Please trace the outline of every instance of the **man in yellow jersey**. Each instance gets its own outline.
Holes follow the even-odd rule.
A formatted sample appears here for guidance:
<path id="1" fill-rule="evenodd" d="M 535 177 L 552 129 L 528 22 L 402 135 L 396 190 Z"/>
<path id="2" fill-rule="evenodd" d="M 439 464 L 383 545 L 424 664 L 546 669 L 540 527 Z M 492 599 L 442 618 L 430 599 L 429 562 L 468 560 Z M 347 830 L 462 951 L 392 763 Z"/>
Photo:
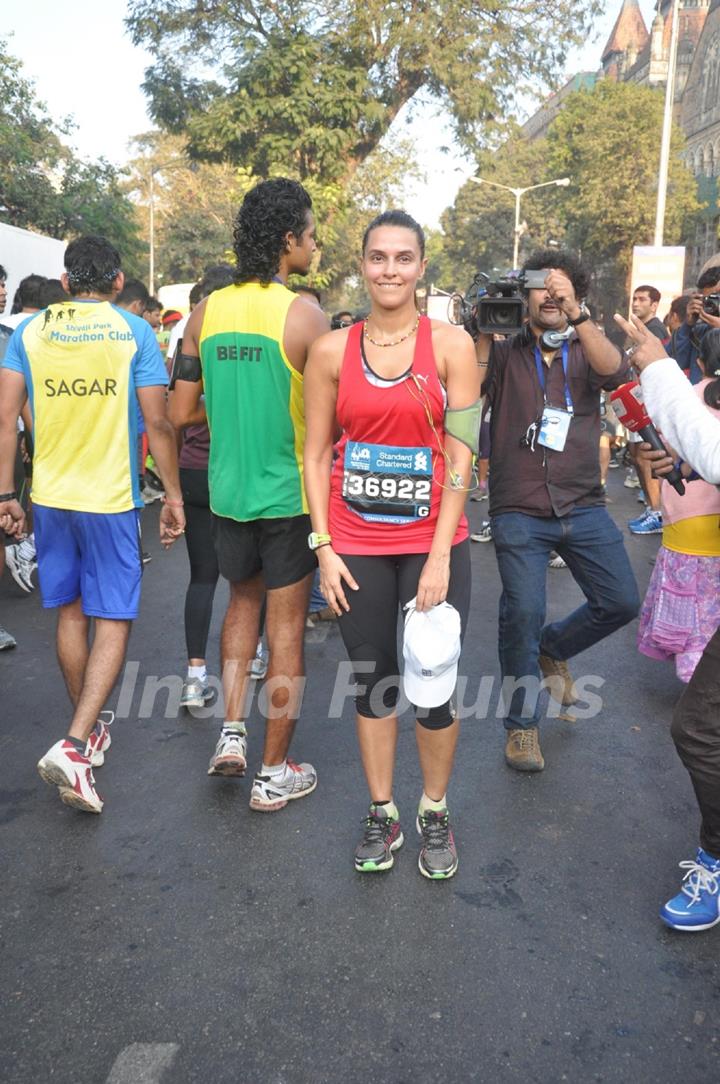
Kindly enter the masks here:
<path id="1" fill-rule="evenodd" d="M 183 531 L 185 523 L 178 474 L 174 431 L 166 416 L 165 395 L 166 373 L 151 327 L 142 319 L 111 304 L 124 284 L 118 252 L 103 237 L 87 236 L 72 242 L 66 250 L 63 284 L 72 299 L 52 305 L 23 322 L 13 334 L 0 370 L 0 528 L 20 537 L 25 517 L 12 486 L 16 420 L 27 398 L 31 405 L 35 446 L 33 496 L 39 579 L 44 608 L 58 608 L 57 655 L 74 710 L 67 738 L 56 743 L 37 764 L 43 780 L 58 786 L 63 802 L 86 812 L 101 813 L 103 803 L 95 788 L 92 767 L 101 765 L 111 741 L 103 707 L 122 666 L 132 620 L 137 616 L 142 570 L 138 516 L 143 504 L 137 484 L 137 406 L 138 400 L 165 483 L 167 501 L 160 517 L 160 539 L 167 548 Z M 90 646 L 90 619 L 95 618 L 94 638 Z"/>
<path id="2" fill-rule="evenodd" d="M 261 183 L 246 195 L 236 219 L 234 237 L 237 268 L 235 284 L 215 292 L 194 309 L 186 328 L 175 372 L 169 417 L 178 428 L 206 421 L 210 427 L 209 492 L 220 572 L 230 581 L 230 601 L 222 631 L 222 652 L 225 722 L 208 770 L 210 775 L 243 776 L 246 768 L 245 696 L 249 680 L 248 665 L 256 650 L 261 603 L 267 591 L 266 628 L 270 658 L 267 689 L 274 689 L 268 709 L 262 767 L 253 780 L 250 809 L 269 812 L 283 808 L 288 801 L 309 794 L 317 784 L 313 766 L 294 763 L 287 755 L 299 706 L 296 691 L 304 673 L 303 634 L 315 557 L 308 547 L 310 524 L 303 483 L 302 460 L 304 437 L 303 372 L 311 343 L 330 328 L 324 313 L 286 288 L 289 274 L 307 274 L 316 249 L 311 198 L 299 183 L 280 177 Z"/>

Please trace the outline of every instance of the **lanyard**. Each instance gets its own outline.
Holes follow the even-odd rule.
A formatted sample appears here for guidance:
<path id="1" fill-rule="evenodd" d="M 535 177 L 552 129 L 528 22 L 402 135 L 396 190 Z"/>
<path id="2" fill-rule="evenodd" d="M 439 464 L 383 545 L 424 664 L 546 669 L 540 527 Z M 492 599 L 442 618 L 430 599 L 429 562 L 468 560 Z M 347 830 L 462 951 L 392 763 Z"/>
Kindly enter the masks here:
<path id="1" fill-rule="evenodd" d="M 562 345 L 562 361 L 564 377 L 564 391 L 566 407 L 569 414 L 573 414 L 574 410 L 567 379 L 569 346 L 566 340 Z M 542 389 L 545 403 L 547 405 L 545 377 L 544 365 L 539 347 L 535 345 L 535 359 L 539 382 Z"/>

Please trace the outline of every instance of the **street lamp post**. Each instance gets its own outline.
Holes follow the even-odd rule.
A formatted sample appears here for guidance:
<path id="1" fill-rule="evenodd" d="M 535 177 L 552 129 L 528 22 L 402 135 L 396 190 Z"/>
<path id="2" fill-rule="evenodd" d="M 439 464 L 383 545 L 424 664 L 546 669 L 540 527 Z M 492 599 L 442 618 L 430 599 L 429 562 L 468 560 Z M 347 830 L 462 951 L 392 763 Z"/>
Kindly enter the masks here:
<path id="1" fill-rule="evenodd" d="M 675 75 L 679 30 L 679 0 L 673 0 L 671 23 L 671 32 L 662 134 L 656 209 L 656 216 L 654 246 L 663 246 L 664 230 L 670 151 L 673 107 L 674 103 Z"/>
<path id="2" fill-rule="evenodd" d="M 185 163 L 181 161 L 169 161 L 150 168 L 148 190 L 149 214 L 149 281 L 148 286 L 150 295 L 154 297 L 155 259 L 155 190 L 154 179 L 155 175 L 168 170 L 185 168 Z"/>
<path id="3" fill-rule="evenodd" d="M 543 187 L 552 186 L 567 187 L 570 183 L 570 178 L 566 177 L 521 188 L 512 187 L 475 176 L 468 178 L 473 182 L 481 185 L 485 184 L 511 192 L 515 198 L 515 214 L 513 260 L 513 269 L 517 269 L 519 256 L 519 245 L 521 232 L 520 221 L 520 201 L 522 196 L 529 191 Z"/>
<path id="4" fill-rule="evenodd" d="M 156 170 L 151 168 L 149 179 L 149 292 L 151 297 L 154 297 L 154 261 L 155 251 L 154 208 L 154 177 Z"/>

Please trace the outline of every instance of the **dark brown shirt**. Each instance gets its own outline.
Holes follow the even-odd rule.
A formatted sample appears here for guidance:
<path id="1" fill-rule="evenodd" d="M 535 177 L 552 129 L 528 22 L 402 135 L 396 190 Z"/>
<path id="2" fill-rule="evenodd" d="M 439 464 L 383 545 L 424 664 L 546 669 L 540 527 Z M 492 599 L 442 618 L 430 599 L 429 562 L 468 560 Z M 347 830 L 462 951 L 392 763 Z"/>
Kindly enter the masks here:
<path id="1" fill-rule="evenodd" d="M 569 341 L 568 364 L 568 384 L 573 406 L 573 414 L 563 452 L 546 449 L 536 442 L 534 451 L 520 443 L 532 422 L 539 422 L 544 407 L 543 392 L 538 378 L 533 341 L 526 330 L 509 339 L 493 343 L 485 389 L 491 406 L 490 515 L 514 511 L 542 517 L 565 516 L 575 508 L 605 504 L 599 469 L 600 389 L 611 390 L 631 379 L 629 364 L 624 357 L 618 371 L 609 377 L 596 373 L 585 359 L 579 339 L 574 335 Z M 547 405 L 565 409 L 564 380 L 562 354 L 558 351 L 549 368 L 544 364 Z"/>

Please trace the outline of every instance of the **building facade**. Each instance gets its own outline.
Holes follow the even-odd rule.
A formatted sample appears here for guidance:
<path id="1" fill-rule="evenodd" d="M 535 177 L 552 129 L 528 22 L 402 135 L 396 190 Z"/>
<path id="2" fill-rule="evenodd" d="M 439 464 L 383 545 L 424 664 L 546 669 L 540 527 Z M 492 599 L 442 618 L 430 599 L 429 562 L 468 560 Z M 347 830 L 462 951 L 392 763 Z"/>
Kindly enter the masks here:
<path id="1" fill-rule="evenodd" d="M 675 118 L 686 136 L 685 161 L 697 179 L 700 202 L 706 205 L 698 221 L 694 238 L 687 239 L 686 281 L 693 282 L 701 269 L 719 250 L 720 211 L 718 207 L 718 178 L 720 174 L 720 0 L 679 0 L 679 32 L 676 64 L 674 102 Z M 544 135 L 568 94 L 581 87 L 592 87 L 599 78 L 631 82 L 663 89 L 667 84 L 673 0 L 659 0 L 649 32 L 637 0 L 623 0 L 617 19 L 601 56 L 599 71 L 580 73 L 547 100 L 522 128 L 529 139 Z"/>

